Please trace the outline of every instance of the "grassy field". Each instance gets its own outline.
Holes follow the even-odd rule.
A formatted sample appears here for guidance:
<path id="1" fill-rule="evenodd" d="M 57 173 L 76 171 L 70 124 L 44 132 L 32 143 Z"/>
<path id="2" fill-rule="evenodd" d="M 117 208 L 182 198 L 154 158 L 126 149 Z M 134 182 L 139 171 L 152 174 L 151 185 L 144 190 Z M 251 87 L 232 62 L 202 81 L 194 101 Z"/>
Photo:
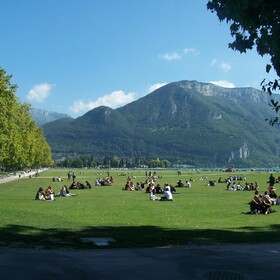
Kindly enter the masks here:
<path id="1" fill-rule="evenodd" d="M 277 205 L 272 208 L 276 211 L 269 215 L 250 215 L 244 213 L 249 211 L 248 203 L 253 197 L 254 191 L 226 191 L 226 183 L 219 183 L 214 187 L 207 186 L 208 180 L 216 180 L 220 177 L 225 178 L 231 175 L 240 175 L 241 173 L 228 173 L 220 171 L 207 172 L 185 171 L 179 176 L 176 171 L 157 170 L 157 174 L 163 177 L 155 182 L 160 184 L 169 183 L 175 186 L 179 178 L 184 182 L 190 178 L 194 179 L 191 188 L 176 188 L 180 194 L 174 194 L 174 202 L 151 201 L 145 191 L 122 191 L 128 175 L 136 177 L 135 182 L 146 181 L 145 170 L 113 170 L 109 172 L 115 179 L 115 186 L 99 187 L 94 187 L 94 181 L 96 177 L 107 177 L 107 171 L 87 170 L 76 170 L 77 180 L 83 183 L 88 179 L 94 188 L 87 190 L 72 190 L 78 196 L 74 197 L 58 197 L 52 202 L 34 200 L 36 191 L 40 187 L 52 186 L 57 193 L 65 183 L 68 187 L 71 183 L 67 178 L 67 170 L 51 169 L 40 174 L 38 178 L 30 178 L 21 179 L 0 185 L 0 246 L 62 247 L 81 248 L 95 248 L 94 244 L 81 242 L 81 237 L 109 237 L 115 240 L 108 248 L 147 247 L 176 245 L 199 244 L 244 243 L 279 242 L 279 222 L 280 212 Z M 270 172 L 243 172 L 248 182 L 259 182 L 261 194 L 267 189 L 267 183 Z M 63 182 L 52 182 L 52 178 L 62 176 Z M 207 176 L 209 179 L 201 180 L 201 176 Z M 121 177 L 122 172 L 127 173 Z M 101 171 L 101 175 L 96 174 Z"/>

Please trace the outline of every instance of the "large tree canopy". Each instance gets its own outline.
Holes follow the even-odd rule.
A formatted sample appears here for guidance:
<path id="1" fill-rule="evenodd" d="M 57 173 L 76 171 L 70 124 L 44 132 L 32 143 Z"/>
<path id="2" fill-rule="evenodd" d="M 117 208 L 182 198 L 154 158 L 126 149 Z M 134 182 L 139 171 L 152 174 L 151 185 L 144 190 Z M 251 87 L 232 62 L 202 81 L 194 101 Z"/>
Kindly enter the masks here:
<path id="1" fill-rule="evenodd" d="M 37 126 L 30 113 L 30 105 L 25 103 L 20 103 L 15 95 L 17 86 L 10 83 L 11 76 L 6 74 L 4 69 L 0 68 L 0 149 L 0 167 L 12 168 L 31 167 L 48 166 L 52 164 L 51 151 L 43 135 L 41 128 Z"/>
<path id="2" fill-rule="evenodd" d="M 207 3 L 207 8 L 212 12 L 216 12 L 218 17 L 221 21 L 225 21 L 230 24 L 230 32 L 234 39 L 233 43 L 229 43 L 229 47 L 242 53 L 252 49 L 256 47 L 258 54 L 262 56 L 266 55 L 270 56 L 270 61 L 265 68 L 268 73 L 273 66 L 279 78 L 280 76 L 280 1 L 268 0 L 212 0 Z M 265 80 L 261 83 L 262 89 L 272 95 L 272 93 L 280 89 L 280 79 L 267 82 Z M 277 113 L 280 109 L 280 105 L 278 101 L 272 99 L 270 104 Z M 269 122 L 272 124 L 279 123 L 279 118 L 277 117 Z"/>
<path id="3" fill-rule="evenodd" d="M 280 48 L 279 50 L 280 42 L 280 1 L 266 0 L 212 0 L 207 3 L 207 8 L 213 12 L 215 11 L 218 17 L 221 21 L 226 20 L 230 25 L 231 34 L 234 38 L 233 42 L 228 45 L 231 49 L 240 51 L 241 53 L 251 49 L 256 45 L 257 52 L 262 56 L 268 54 L 271 58 L 271 63 L 276 71 L 278 76 L 280 76 Z"/>

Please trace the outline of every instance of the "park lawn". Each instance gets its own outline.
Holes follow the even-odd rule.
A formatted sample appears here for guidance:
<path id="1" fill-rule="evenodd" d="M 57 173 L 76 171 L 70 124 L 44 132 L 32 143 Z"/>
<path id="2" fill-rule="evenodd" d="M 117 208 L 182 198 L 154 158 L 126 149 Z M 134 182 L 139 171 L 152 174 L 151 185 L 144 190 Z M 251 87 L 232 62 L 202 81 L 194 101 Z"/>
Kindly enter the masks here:
<path id="1" fill-rule="evenodd" d="M 71 183 L 67 178 L 67 169 L 50 169 L 40 174 L 38 178 L 24 178 L 0 185 L 0 209 L 1 213 L 0 228 L 0 245 L 8 246 L 95 248 L 94 244 L 81 242 L 81 237 L 109 237 L 117 241 L 110 244 L 109 248 L 145 247 L 196 244 L 252 243 L 269 242 L 279 242 L 279 206 L 273 206 L 275 212 L 270 215 L 254 215 L 246 214 L 249 210 L 248 202 L 252 199 L 254 191 L 226 191 L 226 183 L 219 183 L 214 187 L 207 186 L 208 180 L 216 180 L 220 177 L 225 178 L 230 175 L 238 175 L 242 173 L 228 173 L 220 171 L 183 171 L 181 176 L 174 170 L 158 170 L 156 174 L 163 177 L 156 182 L 162 186 L 166 182 L 175 186 L 179 178 L 184 182 L 190 178 L 194 179 L 191 188 L 177 188 L 178 194 L 173 195 L 174 202 L 150 201 L 148 194 L 143 191 L 122 191 L 128 176 L 136 176 L 135 182 L 146 180 L 145 170 L 109 170 L 115 181 L 114 186 L 100 187 L 94 187 L 94 181 L 96 177 L 107 177 L 107 170 L 76 170 L 77 180 L 83 183 L 87 180 L 91 182 L 93 188 L 89 190 L 70 190 L 77 193 L 77 197 L 58 197 L 52 202 L 34 200 L 35 194 L 39 187 L 45 188 L 51 185 L 57 193 L 65 183 L 68 187 Z M 248 182 L 259 182 L 261 194 L 267 189 L 267 182 L 270 172 L 243 172 Z M 63 182 L 53 182 L 51 178 L 62 176 Z M 201 176 L 207 176 L 208 179 L 200 180 Z M 126 172 L 125 176 L 119 175 Z"/>

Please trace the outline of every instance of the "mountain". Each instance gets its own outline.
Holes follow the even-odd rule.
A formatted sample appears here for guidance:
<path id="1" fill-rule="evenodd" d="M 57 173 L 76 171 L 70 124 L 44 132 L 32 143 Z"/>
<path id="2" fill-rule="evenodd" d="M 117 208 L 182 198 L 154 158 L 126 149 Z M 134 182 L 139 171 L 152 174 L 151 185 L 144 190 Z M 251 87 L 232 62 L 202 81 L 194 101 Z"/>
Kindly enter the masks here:
<path id="1" fill-rule="evenodd" d="M 265 167 L 278 165 L 280 136 L 279 129 L 271 126 L 264 119 L 271 117 L 272 113 L 268 104 L 268 96 L 261 91 L 251 88 L 224 88 L 207 83 L 200 83 L 196 81 L 182 81 L 169 84 L 123 107 L 114 110 L 108 107 L 103 106 L 93 109 L 77 119 L 65 118 L 43 125 L 44 132 L 53 152 L 92 154 L 99 157 L 108 155 L 122 157 L 142 157 L 154 159 L 158 158 L 198 166 L 261 166 Z"/>
<path id="2" fill-rule="evenodd" d="M 70 118 L 70 116 L 69 115 L 55 112 L 52 112 L 40 109 L 32 108 L 31 110 L 31 114 L 33 118 L 36 122 L 40 126 L 52 121 L 57 120 L 63 118 Z"/>

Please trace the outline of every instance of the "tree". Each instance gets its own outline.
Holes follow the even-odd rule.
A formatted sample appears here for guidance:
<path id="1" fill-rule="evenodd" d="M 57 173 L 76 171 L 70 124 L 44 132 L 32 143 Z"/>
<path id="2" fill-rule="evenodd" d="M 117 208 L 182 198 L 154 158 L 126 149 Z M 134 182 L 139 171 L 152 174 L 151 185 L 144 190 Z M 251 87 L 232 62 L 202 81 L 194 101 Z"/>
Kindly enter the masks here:
<path id="1" fill-rule="evenodd" d="M 251 50 L 255 47 L 259 55 L 263 56 L 266 55 L 270 56 L 270 61 L 266 67 L 267 74 L 273 67 L 280 78 L 280 1 L 264 0 L 212 0 L 207 3 L 207 8 L 212 12 L 216 12 L 220 21 L 225 21 L 230 24 L 230 32 L 234 39 L 233 43 L 229 43 L 229 47 L 242 53 Z M 268 82 L 264 79 L 261 84 L 263 91 L 267 92 L 270 96 L 276 91 L 280 90 L 280 80 L 268 81 Z M 280 108 L 279 103 L 272 98 L 270 106 L 277 112 Z M 271 119 L 270 122 L 273 125 L 280 122 L 277 117 L 275 119 Z"/>
<path id="2" fill-rule="evenodd" d="M 0 68 L 0 149 L 0 166 L 8 168 L 35 167 L 51 165 L 52 161 L 51 156 L 51 150 L 44 137 L 41 128 L 37 126 L 30 113 L 30 105 L 25 103 L 21 104 L 15 95 L 17 87 L 16 85 L 11 84 L 10 80 L 12 76 L 11 75 L 7 75 L 4 69 Z"/>

